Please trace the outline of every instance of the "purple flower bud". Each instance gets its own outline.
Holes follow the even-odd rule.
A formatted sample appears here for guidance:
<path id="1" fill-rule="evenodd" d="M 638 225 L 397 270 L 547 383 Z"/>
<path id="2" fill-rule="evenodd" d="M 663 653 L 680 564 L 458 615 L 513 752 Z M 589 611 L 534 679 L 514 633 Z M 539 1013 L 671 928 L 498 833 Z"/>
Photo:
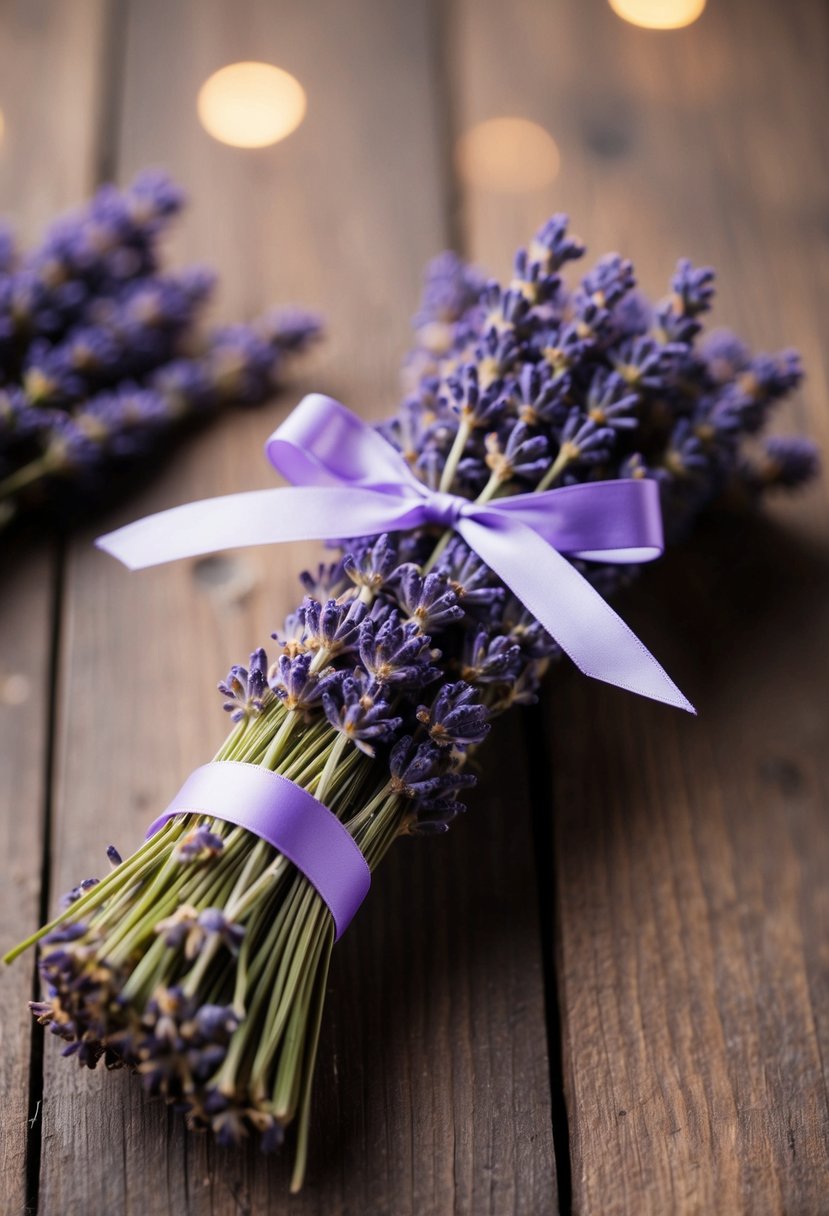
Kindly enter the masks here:
<path id="1" fill-rule="evenodd" d="M 530 247 L 530 253 L 533 258 L 541 263 L 551 272 L 559 270 L 567 261 L 577 259 L 583 256 L 585 248 L 579 239 L 568 235 L 569 217 L 563 214 L 555 214 L 536 232 Z"/>
<path id="2" fill-rule="evenodd" d="M 271 699 L 267 679 L 268 662 L 265 650 L 260 648 L 250 656 L 249 667 L 236 666 L 232 667 L 225 681 L 219 682 L 218 689 L 228 699 L 223 706 L 235 723 L 246 722 L 262 713 Z"/>
<path id="3" fill-rule="evenodd" d="M 504 589 L 497 584 L 497 579 L 483 561 L 457 536 L 450 543 L 436 565 L 436 572 L 444 575 L 466 614 L 476 610 L 487 613 L 504 600 Z"/>
<path id="4" fill-rule="evenodd" d="M 471 684 L 485 684 L 505 682 L 516 677 L 521 667 L 522 661 L 521 649 L 510 637 L 498 635 L 493 636 L 486 630 L 479 629 L 465 638 L 463 659 L 461 669 L 463 680 Z"/>
<path id="5" fill-rule="evenodd" d="M 492 386 L 482 391 L 479 382 L 477 365 L 467 363 L 462 366 L 458 373 L 448 380 L 449 397 L 448 402 L 464 424 L 472 428 L 487 428 L 496 426 L 503 415 L 506 404 L 497 387 Z"/>
<path id="6" fill-rule="evenodd" d="M 43 939 L 44 944 L 50 945 L 73 942 L 84 936 L 88 930 L 87 926 L 79 922 L 65 922 L 54 929 L 47 935 Z"/>
<path id="7" fill-rule="evenodd" d="M 416 621 L 401 623 L 397 618 L 390 618 L 378 625 L 373 619 L 365 620 L 360 630 L 359 653 L 362 664 L 367 672 L 379 686 L 391 685 L 408 688 L 419 687 L 435 678 L 440 672 L 430 663 L 434 656 L 429 639 Z"/>
<path id="8" fill-rule="evenodd" d="M 587 395 L 586 410 L 588 418 L 599 427 L 608 427 L 614 430 L 634 430 L 638 425 L 638 419 L 634 413 L 640 401 L 637 393 L 629 391 L 625 381 L 616 373 L 600 369 L 594 376 Z"/>
<path id="9" fill-rule="evenodd" d="M 402 724 L 402 718 L 394 716 L 385 692 L 368 676 L 358 668 L 352 675 L 331 682 L 322 697 L 323 709 L 327 719 L 334 729 L 348 737 L 365 755 L 374 756 L 374 742 L 388 742 Z"/>
<path id="10" fill-rule="evenodd" d="M 82 895 L 99 883 L 100 879 L 92 877 L 84 880 L 71 890 L 61 897 L 60 904 L 62 909 L 69 907 L 80 899 Z"/>
<path id="11" fill-rule="evenodd" d="M 397 540 L 387 534 L 382 534 L 370 545 L 362 549 L 354 547 L 352 552 L 345 555 L 342 560 L 342 569 L 347 576 L 356 586 L 375 592 L 379 591 L 385 584 L 395 568 L 397 557 Z"/>
<path id="12" fill-rule="evenodd" d="M 632 263 L 613 252 L 601 258 L 594 268 L 583 277 L 581 285 L 583 292 L 602 308 L 609 309 L 618 303 L 626 293 L 634 287 L 636 282 Z"/>
<path id="13" fill-rule="evenodd" d="M 463 681 L 443 685 L 430 707 L 421 705 L 417 712 L 418 721 L 425 725 L 432 741 L 440 747 L 450 746 L 463 749 L 482 742 L 490 728 L 487 718 L 487 709 L 480 701 L 478 692 Z"/>
<path id="14" fill-rule="evenodd" d="M 206 1041 L 227 1042 L 230 1036 L 240 1025 L 239 1015 L 230 1006 L 224 1006 L 207 1004 L 200 1006 L 195 1015 L 195 1020 L 199 1035 Z"/>
<path id="15" fill-rule="evenodd" d="M 707 365 L 708 371 L 715 383 L 724 385 L 731 381 L 746 368 L 750 360 L 750 353 L 745 343 L 730 331 L 725 329 L 716 329 L 708 333 L 700 342 L 700 352 Z"/>
<path id="16" fill-rule="evenodd" d="M 399 566 L 396 573 L 398 585 L 398 598 L 402 609 L 424 634 L 429 634 L 463 617 L 463 609 L 458 605 L 456 593 L 450 588 L 444 575 L 432 573 L 422 577 L 417 567 L 409 563 Z"/>
<path id="17" fill-rule="evenodd" d="M 791 488 L 799 487 L 817 475 L 820 465 L 818 449 L 810 440 L 800 437 L 776 436 L 766 439 L 764 446 L 765 462 L 760 471 L 765 484 Z"/>
<path id="18" fill-rule="evenodd" d="M 208 829 L 207 825 L 201 825 L 190 830 L 175 846 L 173 856 L 178 862 L 198 862 L 207 860 L 219 854 L 225 845 L 222 838 Z"/>
<path id="19" fill-rule="evenodd" d="M 306 713 L 321 703 L 321 698 L 331 675 L 320 676 L 310 670 L 314 656 L 307 652 L 291 657 L 283 654 L 270 668 L 268 674 L 268 682 L 272 691 L 282 700 L 287 709 L 299 712 Z"/>
<path id="20" fill-rule="evenodd" d="M 322 336 L 323 328 L 322 318 L 317 314 L 296 308 L 271 310 L 257 321 L 257 328 L 260 334 L 274 349 L 287 354 L 301 353 Z"/>
<path id="21" fill-rule="evenodd" d="M 485 280 L 474 268 L 467 266 L 454 252 L 448 251 L 437 256 L 428 264 L 424 277 L 423 293 L 419 310 L 414 320 L 415 327 L 420 330 L 436 323 L 448 325 L 458 321 L 477 303 Z"/>
<path id="22" fill-rule="evenodd" d="M 544 435 L 534 434 L 524 422 L 519 422 L 508 430 L 505 445 L 503 449 L 498 435 L 494 433 L 486 436 L 486 464 L 495 474 L 501 482 L 508 482 L 517 476 L 532 482 L 538 481 L 550 464 L 548 440 Z"/>
<path id="23" fill-rule="evenodd" d="M 243 938 L 245 931 L 243 927 L 230 921 L 219 908 L 207 908 L 198 913 L 197 924 L 208 937 L 214 936 L 220 939 L 233 953 L 237 952 Z"/>
<path id="24" fill-rule="evenodd" d="M 564 421 L 568 411 L 560 380 L 556 380 L 547 364 L 524 363 L 518 378 L 514 383 L 510 395 L 520 421 L 531 426 L 558 425 Z"/>
<path id="25" fill-rule="evenodd" d="M 475 775 L 460 773 L 453 769 L 451 757 L 433 742 L 415 743 L 411 737 L 404 736 L 392 748 L 389 762 L 392 792 L 414 800 L 422 807 L 441 805 L 453 792 L 475 784 Z"/>
<path id="26" fill-rule="evenodd" d="M 342 560 L 331 563 L 318 565 L 315 575 L 307 571 L 300 574 L 300 582 L 308 595 L 319 600 L 326 600 L 332 595 L 340 595 L 349 584 L 345 576 Z"/>
<path id="27" fill-rule="evenodd" d="M 615 440 L 614 430 L 608 426 L 600 426 L 591 418 L 586 416 L 576 407 L 570 413 L 561 433 L 561 448 L 566 450 L 569 461 L 586 465 L 601 463 L 608 459 Z"/>

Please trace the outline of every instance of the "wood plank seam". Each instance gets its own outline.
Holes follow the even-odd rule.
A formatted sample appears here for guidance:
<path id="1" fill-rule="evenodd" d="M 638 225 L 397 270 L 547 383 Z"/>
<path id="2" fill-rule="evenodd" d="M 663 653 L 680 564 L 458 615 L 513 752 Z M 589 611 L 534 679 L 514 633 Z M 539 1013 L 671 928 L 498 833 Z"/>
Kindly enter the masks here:
<path id="1" fill-rule="evenodd" d="M 523 711 L 524 728 L 521 734 L 525 754 L 532 819 L 532 837 L 535 856 L 540 922 L 540 934 L 543 953 L 542 970 L 543 977 L 553 1141 L 555 1155 L 559 1210 L 562 1216 L 572 1213 L 572 1184 L 569 1118 L 565 1091 L 562 1022 L 560 1005 L 557 942 L 558 932 L 558 891 L 553 822 L 556 811 L 552 773 L 546 741 L 552 736 L 544 704 Z"/>
<path id="2" fill-rule="evenodd" d="M 48 919 L 51 895 L 51 849 L 54 800 L 53 778 L 56 749 L 57 713 L 60 652 L 61 612 L 65 567 L 65 544 L 59 536 L 55 541 L 51 567 L 50 628 L 46 699 L 47 720 L 43 764 L 43 791 L 40 810 L 41 832 L 40 884 L 38 918 L 42 924 Z M 45 1027 L 33 1018 L 31 1024 L 25 1164 L 25 1195 L 26 1211 L 36 1216 L 39 1208 L 39 1183 L 42 1148 L 42 1107 L 44 1091 L 44 1065 Z M 32 966 L 32 1000 L 40 1000 L 39 951 L 36 951 Z"/>
<path id="3" fill-rule="evenodd" d="M 520 735 L 528 788 L 531 820 L 530 835 L 534 856 L 540 938 L 542 949 L 541 964 L 552 1137 L 557 1189 L 557 1210 L 564 1216 L 568 1216 L 572 1208 L 572 1191 L 569 1124 L 563 1077 L 563 1044 L 559 1003 L 555 942 L 557 931 L 556 867 L 554 863 L 552 817 L 555 811 L 551 793 L 553 786 L 547 755 L 544 720 L 540 706 L 523 714 Z M 439 132 L 446 190 L 444 210 L 450 244 L 465 259 L 471 258 L 470 242 L 464 226 L 463 204 L 464 189 L 454 156 L 456 142 L 462 133 L 459 115 L 459 99 L 453 86 L 451 65 L 457 61 L 456 44 L 459 17 L 455 0 L 432 0 L 431 9 L 434 71 L 442 120 Z"/>

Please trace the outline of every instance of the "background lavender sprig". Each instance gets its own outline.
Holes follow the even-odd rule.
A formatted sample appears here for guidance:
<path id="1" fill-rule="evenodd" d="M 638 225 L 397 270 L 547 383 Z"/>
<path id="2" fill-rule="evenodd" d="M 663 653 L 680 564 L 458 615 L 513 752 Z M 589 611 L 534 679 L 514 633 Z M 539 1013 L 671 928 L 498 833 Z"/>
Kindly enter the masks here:
<path id="1" fill-rule="evenodd" d="M 404 365 L 404 401 L 380 430 L 428 485 L 480 501 L 600 478 L 653 477 L 660 486 L 666 533 L 673 540 L 725 495 L 754 499 L 773 486 L 799 486 L 816 472 L 816 450 L 804 439 L 755 439 L 780 399 L 800 382 L 800 365 L 795 354 L 753 356 L 732 334 L 699 335 L 714 292 L 714 272 L 681 261 L 664 300 L 652 306 L 636 292 L 632 265 L 614 253 L 568 287 L 561 271 L 585 252 L 556 215 L 515 258 L 512 282 L 501 287 L 446 253 L 430 267 L 415 324 L 415 346 Z M 210 1127 L 224 1144 L 257 1134 L 264 1148 L 275 1147 L 292 1121 L 298 1126 L 294 1188 L 301 1184 L 308 1143 L 311 1083 L 333 933 L 330 915 L 312 886 L 273 848 L 239 828 L 193 815 L 172 821 L 106 878 L 81 882 L 64 914 L 46 930 L 41 968 L 47 995 L 31 1009 L 84 1065 L 128 1063 L 151 1089 L 187 1111 L 191 1126 Z M 218 685 L 235 728 L 216 758 L 263 765 L 306 787 L 340 816 L 373 869 L 400 834 L 442 833 L 463 809 L 461 796 L 475 781 L 468 759 L 500 712 L 534 700 L 544 672 L 560 652 L 554 641 L 459 537 L 425 526 L 408 534 L 350 539 L 339 558 L 301 577 L 306 596 L 277 633 L 271 661 L 261 648 Z M 578 562 L 579 569 L 607 596 L 632 575 L 632 568 Z"/>
<path id="2" fill-rule="evenodd" d="M 199 323 L 216 284 L 212 272 L 199 267 L 171 273 L 162 267 L 160 238 L 184 205 L 184 194 L 161 172 L 144 172 L 125 191 L 106 185 L 79 212 L 57 220 L 38 249 L 19 257 L 6 234 L 0 246 L 0 526 L 16 515 L 36 511 L 56 516 L 97 507 L 127 468 L 135 469 L 150 452 L 158 453 L 185 421 L 203 419 L 228 404 L 257 405 L 271 396 L 281 379 L 286 359 L 305 350 L 321 331 L 318 317 L 295 309 L 269 312 L 250 324 L 236 324 L 201 333 Z"/>

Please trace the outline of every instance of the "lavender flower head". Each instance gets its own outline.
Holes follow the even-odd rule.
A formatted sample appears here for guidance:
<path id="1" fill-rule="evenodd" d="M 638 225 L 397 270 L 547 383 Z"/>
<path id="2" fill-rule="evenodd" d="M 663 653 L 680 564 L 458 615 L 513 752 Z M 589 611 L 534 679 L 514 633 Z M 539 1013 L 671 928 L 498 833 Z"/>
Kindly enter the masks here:
<path id="1" fill-rule="evenodd" d="M 257 405 L 271 397 L 281 382 L 287 360 L 304 351 L 321 333 L 318 317 L 298 310 L 272 310 L 251 324 L 240 324 L 202 333 L 200 317 L 215 288 L 215 275 L 201 267 L 170 273 L 161 267 L 160 239 L 184 205 L 184 195 L 163 173 L 142 173 L 126 190 L 105 185 L 81 211 L 58 220 L 35 251 L 18 256 L 7 236 L 0 236 L 0 393 L 8 404 L 0 407 L 0 525 L 28 512 L 62 521 L 98 507 L 116 484 L 115 469 L 136 470 L 150 454 L 166 447 L 185 421 L 197 423 L 230 404 Z"/>
<path id="2" fill-rule="evenodd" d="M 672 539 L 688 529 L 699 513 L 736 485 L 757 493 L 774 485 L 797 486 L 815 473 L 814 449 L 804 440 L 770 440 L 759 463 L 749 464 L 740 443 L 764 425 L 775 404 L 799 383 L 802 370 L 794 354 L 753 356 L 733 335 L 703 336 L 703 324 L 714 300 L 715 272 L 680 260 L 664 299 L 651 305 L 637 289 L 633 265 L 617 253 L 606 256 L 568 287 L 564 271 L 585 252 L 562 216 L 554 216 L 516 256 L 511 283 L 502 287 L 447 253 L 431 264 L 414 324 L 415 347 L 404 365 L 404 400 L 382 432 L 431 488 L 467 496 L 519 493 L 593 479 L 651 476 L 660 484 L 666 533 Z M 418 805 L 428 787 L 412 776 L 427 766 L 430 777 L 450 776 L 452 789 L 468 784 L 468 774 L 444 772 L 439 766 L 481 743 L 491 717 L 511 705 L 531 702 L 545 670 L 560 649 L 462 542 L 424 527 L 408 535 L 343 541 L 344 558 L 304 585 L 313 595 L 289 620 L 271 684 L 282 698 L 324 713 L 331 727 L 367 754 L 388 754 L 392 784 Z M 606 595 L 631 579 L 634 571 L 590 563 L 583 572 Z M 318 693 L 311 652 L 323 649 L 332 665 L 325 694 Z M 430 699 L 418 691 L 435 683 Z"/>

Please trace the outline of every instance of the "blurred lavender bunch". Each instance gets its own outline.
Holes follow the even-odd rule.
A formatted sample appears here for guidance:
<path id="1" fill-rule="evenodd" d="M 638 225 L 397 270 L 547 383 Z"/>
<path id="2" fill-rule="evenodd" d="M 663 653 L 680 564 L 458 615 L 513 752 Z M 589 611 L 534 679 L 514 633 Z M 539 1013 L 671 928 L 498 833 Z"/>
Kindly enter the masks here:
<path id="1" fill-rule="evenodd" d="M 286 358 L 305 349 L 320 332 L 319 318 L 295 310 L 269 312 L 253 323 L 227 326 L 200 336 L 197 325 L 214 288 L 214 274 L 200 267 L 172 273 L 162 267 L 160 240 L 184 204 L 184 195 L 162 172 L 144 172 L 125 190 L 105 185 L 82 210 L 57 220 L 38 249 L 18 258 L 9 234 L 0 233 L 0 527 L 14 516 L 35 510 L 54 513 L 97 505 L 124 472 L 169 442 L 172 431 L 186 421 L 208 416 L 228 403 L 258 404 L 271 396 L 282 374 Z"/>
<path id="2" fill-rule="evenodd" d="M 774 486 L 797 486 L 815 472 L 816 452 L 804 439 L 771 439 L 752 461 L 744 448 L 802 376 L 796 354 L 753 357 L 732 334 L 699 335 L 713 296 L 713 272 L 680 261 L 667 298 L 653 307 L 636 292 L 631 263 L 611 254 L 568 288 L 560 272 L 584 252 L 557 215 L 517 254 L 512 282 L 502 288 L 445 253 L 431 265 L 404 376 L 406 398 L 382 431 L 427 485 L 480 500 L 599 478 L 650 477 L 659 480 L 668 537 L 681 535 L 702 511 L 730 492 L 753 497 Z M 266 1149 L 279 1143 L 292 1121 L 298 1126 L 294 1189 L 301 1185 L 307 1153 L 312 1079 L 333 936 L 332 918 L 317 893 L 282 855 L 242 829 L 195 815 L 174 819 L 101 882 L 81 882 L 64 914 L 46 930 L 41 968 L 48 992 L 32 1009 L 85 1065 L 126 1063 L 141 1072 L 149 1089 L 184 1109 L 192 1127 L 209 1127 L 226 1144 L 256 1133 Z M 463 807 L 459 795 L 475 781 L 467 763 L 498 713 L 531 700 L 558 647 L 458 536 L 427 527 L 410 533 L 345 541 L 340 558 L 301 578 L 306 596 L 275 635 L 275 658 L 259 649 L 219 685 L 234 728 L 216 758 L 263 765 L 304 786 L 342 819 L 373 870 L 399 835 L 443 832 Z M 630 573 L 624 567 L 585 564 L 582 571 L 607 595 Z"/>

